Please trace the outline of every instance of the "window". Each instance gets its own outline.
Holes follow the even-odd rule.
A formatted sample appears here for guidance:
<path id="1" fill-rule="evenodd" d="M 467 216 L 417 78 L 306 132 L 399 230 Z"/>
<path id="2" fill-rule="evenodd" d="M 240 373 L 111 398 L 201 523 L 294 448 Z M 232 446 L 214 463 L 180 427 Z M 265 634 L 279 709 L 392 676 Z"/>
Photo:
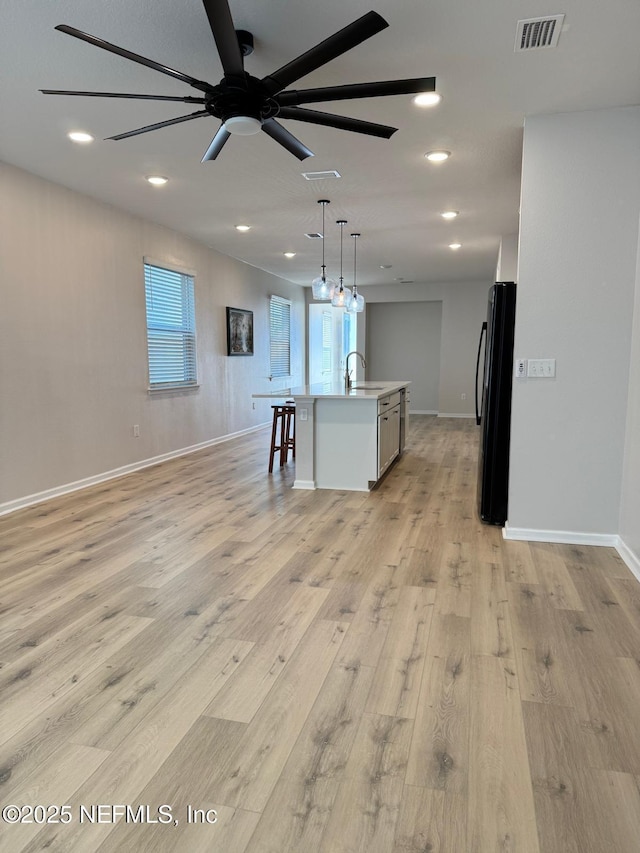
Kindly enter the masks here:
<path id="1" fill-rule="evenodd" d="M 291 329 L 291 301 L 277 296 L 270 296 L 270 374 L 272 378 L 287 377 L 291 375 L 290 341 Z"/>
<path id="2" fill-rule="evenodd" d="M 357 315 L 346 311 L 343 314 L 342 341 L 342 359 L 345 359 L 349 352 L 356 350 L 357 342 Z"/>
<path id="3" fill-rule="evenodd" d="M 149 375 L 150 390 L 195 385 L 197 380 L 196 367 L 194 280 L 192 275 L 144 263 Z"/>
<path id="4" fill-rule="evenodd" d="M 322 316 L 322 374 L 327 376 L 331 374 L 332 370 L 333 330 L 333 318 L 330 311 L 323 311 Z"/>

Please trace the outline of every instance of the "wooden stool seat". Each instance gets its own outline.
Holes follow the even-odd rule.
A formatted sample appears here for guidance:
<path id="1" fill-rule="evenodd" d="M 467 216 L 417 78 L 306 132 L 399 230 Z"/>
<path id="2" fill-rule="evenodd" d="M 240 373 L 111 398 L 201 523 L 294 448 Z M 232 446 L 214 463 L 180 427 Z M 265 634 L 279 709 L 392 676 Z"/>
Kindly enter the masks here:
<path id="1" fill-rule="evenodd" d="M 285 405 L 272 405 L 273 417 L 269 463 L 269 474 L 273 471 L 274 459 L 276 452 L 280 452 L 280 468 L 288 461 L 289 450 L 291 450 L 295 460 L 295 404 L 288 401 Z"/>

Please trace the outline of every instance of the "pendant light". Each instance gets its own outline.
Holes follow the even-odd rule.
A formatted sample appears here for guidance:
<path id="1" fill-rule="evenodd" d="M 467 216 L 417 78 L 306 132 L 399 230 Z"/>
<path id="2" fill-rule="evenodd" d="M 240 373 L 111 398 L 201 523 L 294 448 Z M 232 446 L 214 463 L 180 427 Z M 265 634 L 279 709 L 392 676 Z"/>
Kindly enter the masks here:
<path id="1" fill-rule="evenodd" d="M 352 295 L 347 305 L 347 310 L 351 313 L 359 313 L 364 311 L 364 297 L 358 293 L 356 281 L 356 252 L 357 238 L 362 235 L 358 233 L 352 233 L 351 235 L 354 239 L 354 261 L 353 288 Z"/>
<path id="2" fill-rule="evenodd" d="M 322 199 L 317 202 L 322 205 L 322 271 L 321 275 L 313 280 L 312 285 L 312 295 L 314 299 L 327 301 L 331 299 L 338 284 L 332 279 L 327 279 L 325 273 L 325 248 L 324 244 L 325 232 L 325 206 L 331 202 L 325 199 Z"/>
<path id="3" fill-rule="evenodd" d="M 339 286 L 335 288 L 331 303 L 333 307 L 345 308 L 351 299 L 351 290 L 343 286 L 343 227 L 347 224 L 347 220 L 338 220 L 336 224 L 340 225 L 340 271 Z"/>

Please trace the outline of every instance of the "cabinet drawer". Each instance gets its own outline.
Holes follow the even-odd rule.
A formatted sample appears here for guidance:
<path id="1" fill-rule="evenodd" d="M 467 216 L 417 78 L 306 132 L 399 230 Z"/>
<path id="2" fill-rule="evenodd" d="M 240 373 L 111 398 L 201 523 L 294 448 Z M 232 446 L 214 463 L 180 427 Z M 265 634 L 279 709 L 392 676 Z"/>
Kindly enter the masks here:
<path id="1" fill-rule="evenodd" d="M 381 398 L 378 401 L 378 415 L 389 410 L 400 404 L 401 396 L 400 391 L 394 393 Z"/>

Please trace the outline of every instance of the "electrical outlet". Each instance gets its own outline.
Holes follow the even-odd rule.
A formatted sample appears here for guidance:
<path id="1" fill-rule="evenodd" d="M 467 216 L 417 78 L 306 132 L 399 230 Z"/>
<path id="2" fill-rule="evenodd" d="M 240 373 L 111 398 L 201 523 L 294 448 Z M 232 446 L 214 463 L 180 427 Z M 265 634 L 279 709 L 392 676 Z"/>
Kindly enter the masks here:
<path id="1" fill-rule="evenodd" d="M 466 400 L 466 393 L 462 392 L 464 393 L 461 393 L 461 400 Z"/>
<path id="2" fill-rule="evenodd" d="M 515 378 L 523 378 L 527 376 L 527 359 L 516 359 L 514 372 L 515 374 Z"/>
<path id="3" fill-rule="evenodd" d="M 138 437 L 140 437 L 140 428 L 137 424 L 133 426 L 133 436 L 137 438 Z"/>
<path id="4" fill-rule="evenodd" d="M 299 410 L 299 417 L 300 421 L 307 421 L 308 419 L 308 410 L 305 408 Z"/>

